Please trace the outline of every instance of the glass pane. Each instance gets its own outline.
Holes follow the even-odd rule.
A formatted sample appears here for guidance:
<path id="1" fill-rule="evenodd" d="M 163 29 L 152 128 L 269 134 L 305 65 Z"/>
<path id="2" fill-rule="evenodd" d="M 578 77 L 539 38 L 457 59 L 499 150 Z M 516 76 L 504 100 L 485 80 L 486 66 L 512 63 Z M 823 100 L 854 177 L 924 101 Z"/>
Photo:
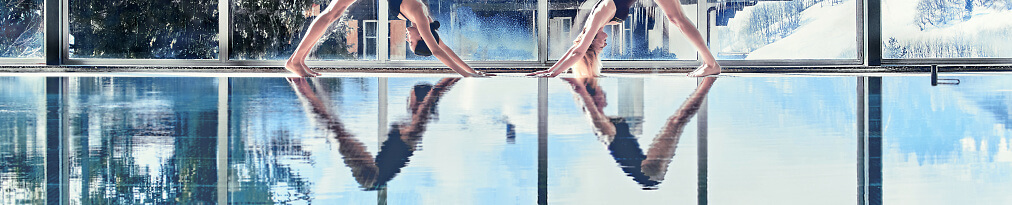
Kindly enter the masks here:
<path id="1" fill-rule="evenodd" d="M 217 150 L 218 111 L 217 78 L 132 78 L 83 77 L 69 79 L 69 88 L 66 103 L 61 106 L 67 110 L 69 142 L 67 150 L 70 166 L 67 186 L 71 204 L 215 204 L 217 199 L 218 171 L 216 158 Z"/>
<path id="2" fill-rule="evenodd" d="M 232 27 L 230 59 L 241 60 L 284 60 L 290 57 L 303 38 L 310 25 L 331 2 L 327 0 L 306 0 L 284 1 L 260 0 L 231 0 Z M 352 4 L 341 17 L 328 27 L 326 32 L 315 45 L 307 60 L 369 60 L 376 59 L 374 48 L 366 45 L 375 45 L 375 38 L 367 38 L 367 32 L 373 32 L 366 23 L 377 19 L 376 6 L 377 0 L 360 0 Z"/>
<path id="3" fill-rule="evenodd" d="M 102 0 L 69 0 L 70 30 L 69 46 L 70 58 L 113 58 L 136 59 L 216 59 L 218 51 L 218 20 L 217 1 L 197 0 L 176 0 L 172 1 L 158 0 L 118 0 L 114 1 Z"/>
<path id="4" fill-rule="evenodd" d="M 718 59 L 856 59 L 858 54 L 857 45 L 857 29 L 856 0 L 794 0 L 790 1 L 728 2 L 718 3 L 715 11 L 708 16 L 713 20 L 711 27 L 710 46 Z"/>
<path id="5" fill-rule="evenodd" d="M 43 12 L 43 0 L 11 0 L 3 2 L 4 8 L 0 10 L 0 42 L 0 58 L 43 58 L 43 37 L 44 39 L 43 26 L 44 21 Z"/>
<path id="6" fill-rule="evenodd" d="M 625 21 L 617 25 L 608 25 L 603 28 L 604 32 L 608 34 L 607 45 L 601 54 L 602 60 L 696 60 L 696 50 L 674 24 L 670 22 L 663 11 L 651 1 L 642 1 L 638 3 L 634 3 Z M 549 0 L 549 59 L 558 60 L 574 43 L 575 38 L 582 30 L 582 26 L 589 13 L 599 1 L 595 0 Z M 681 1 L 683 12 L 695 26 L 697 9 L 695 1 Z M 573 28 L 574 24 L 581 28 Z"/>
<path id="7" fill-rule="evenodd" d="M 432 0 L 427 2 L 432 18 L 440 22 L 439 35 L 442 41 L 463 60 L 486 61 L 525 61 L 536 60 L 538 56 L 535 13 L 537 0 L 529 0 L 510 1 L 502 0 L 467 0 L 445 1 Z M 410 23 L 395 18 L 390 20 L 390 60 L 437 60 L 432 56 L 425 57 L 415 55 L 402 39 L 404 39 L 405 26 L 411 26 Z"/>
<path id="8" fill-rule="evenodd" d="M 975 58 L 979 57 L 1000 58 L 1007 58 L 1012 57 L 1012 41 L 1012 19 L 1012 2 L 1005 0 L 882 0 L 883 58 L 899 59 L 920 58 Z"/>
<path id="9" fill-rule="evenodd" d="M 43 204 L 47 202 L 45 161 L 46 155 L 46 136 L 45 132 L 46 114 L 46 99 L 44 88 L 44 77 L 0 77 L 0 96 L 0 123 L 0 147 L 0 188 L 0 204 Z"/>
<path id="10" fill-rule="evenodd" d="M 945 77 L 960 79 L 960 84 L 931 86 L 923 76 L 883 77 L 880 100 L 882 129 L 882 204 L 1008 204 L 1012 199 L 1012 168 L 1012 89 L 1012 75 L 966 75 Z"/>

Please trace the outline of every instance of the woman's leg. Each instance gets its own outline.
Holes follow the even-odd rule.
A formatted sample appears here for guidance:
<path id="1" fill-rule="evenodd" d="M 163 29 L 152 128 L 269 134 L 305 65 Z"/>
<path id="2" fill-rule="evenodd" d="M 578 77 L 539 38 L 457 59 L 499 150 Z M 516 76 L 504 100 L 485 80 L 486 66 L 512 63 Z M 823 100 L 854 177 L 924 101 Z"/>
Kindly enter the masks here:
<path id="1" fill-rule="evenodd" d="M 708 48 L 707 48 L 703 38 L 691 21 L 686 17 L 678 0 L 654 0 L 665 13 L 668 19 L 677 26 L 680 30 L 697 49 L 701 57 L 704 64 L 692 72 L 687 75 L 695 77 L 719 74 L 720 72 L 720 67 Z"/>
<path id="2" fill-rule="evenodd" d="M 325 34 L 326 30 L 334 21 L 338 20 L 350 4 L 354 3 L 357 0 L 334 0 L 317 18 L 313 20 L 307 32 L 304 37 L 300 42 L 296 50 L 288 60 L 285 65 L 286 69 L 302 77 L 316 76 L 320 74 L 311 70 L 305 63 L 305 60 L 311 50 L 320 38 Z"/>

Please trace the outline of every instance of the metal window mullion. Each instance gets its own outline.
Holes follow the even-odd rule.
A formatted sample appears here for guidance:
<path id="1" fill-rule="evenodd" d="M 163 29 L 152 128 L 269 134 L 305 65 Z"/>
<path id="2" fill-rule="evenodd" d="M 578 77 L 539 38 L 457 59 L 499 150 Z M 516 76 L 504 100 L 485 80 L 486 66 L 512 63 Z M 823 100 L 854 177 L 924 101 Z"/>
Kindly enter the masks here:
<path id="1" fill-rule="evenodd" d="M 1012 63 L 1012 58 L 921 58 L 919 59 L 881 59 L 882 65 L 954 65 L 1001 65 L 1006 66 Z"/>
<path id="2" fill-rule="evenodd" d="M 218 29 L 219 33 L 218 60 L 222 65 L 229 61 L 230 40 L 230 36 L 232 32 L 231 22 L 230 1 L 228 0 L 218 0 Z"/>
<path id="3" fill-rule="evenodd" d="M 43 58 L 0 58 L 0 66 L 17 65 L 29 65 L 33 64 L 46 63 L 46 56 L 43 56 Z"/>
<path id="4" fill-rule="evenodd" d="M 57 32 L 61 34 L 59 41 L 61 48 L 59 49 L 60 55 L 59 57 L 60 61 L 60 65 L 65 65 L 69 57 L 69 20 L 69 0 L 59 0 L 61 8 L 59 22 L 60 27 L 60 31 Z M 58 1 L 56 0 L 49 0 L 52 1 Z"/>
<path id="5" fill-rule="evenodd" d="M 68 0 L 45 0 L 44 3 L 44 52 L 44 62 L 48 65 L 61 65 L 65 46 L 61 46 L 64 42 L 63 40 L 66 36 L 64 32 L 64 23 L 62 19 L 65 15 L 66 9 L 64 9 Z"/>
<path id="6" fill-rule="evenodd" d="M 548 0 L 538 0 L 537 16 L 536 20 L 537 22 L 538 52 L 538 62 L 543 65 L 548 65 L 549 52 L 549 48 L 548 29 L 549 20 L 548 16 L 549 10 Z"/>
<path id="7" fill-rule="evenodd" d="M 881 6 L 881 0 L 866 0 L 863 7 L 865 10 L 864 16 L 866 21 L 864 25 L 866 29 L 865 41 L 863 44 L 865 48 L 864 54 L 866 54 L 865 65 L 870 66 L 880 66 L 883 57 L 882 52 Z"/>
<path id="8" fill-rule="evenodd" d="M 857 5 L 855 9 L 857 13 L 856 18 L 856 28 L 857 34 L 855 37 L 857 41 L 857 60 L 865 64 L 864 62 L 868 62 L 869 56 L 866 55 L 866 49 L 867 35 L 868 31 L 865 26 L 867 21 L 866 14 L 865 10 L 866 0 L 856 0 Z M 880 55 L 877 59 L 881 59 Z"/>
<path id="9" fill-rule="evenodd" d="M 378 65 L 385 65 L 385 63 L 389 62 L 389 43 L 390 39 L 389 26 L 389 1 L 377 0 L 377 18 L 376 35 L 377 43 L 376 54 Z M 379 38 L 379 36 L 383 36 L 383 38 Z"/>
<path id="10" fill-rule="evenodd" d="M 216 178 L 217 182 L 216 187 L 217 200 L 218 204 L 227 204 L 228 194 L 228 148 L 229 136 L 228 132 L 229 126 L 229 100 L 231 89 L 228 77 L 217 77 L 218 88 L 217 92 L 218 96 L 218 103 L 217 110 L 218 114 L 217 123 L 217 132 L 216 163 L 217 174 Z M 221 0 L 218 2 L 225 1 L 227 0 Z"/>

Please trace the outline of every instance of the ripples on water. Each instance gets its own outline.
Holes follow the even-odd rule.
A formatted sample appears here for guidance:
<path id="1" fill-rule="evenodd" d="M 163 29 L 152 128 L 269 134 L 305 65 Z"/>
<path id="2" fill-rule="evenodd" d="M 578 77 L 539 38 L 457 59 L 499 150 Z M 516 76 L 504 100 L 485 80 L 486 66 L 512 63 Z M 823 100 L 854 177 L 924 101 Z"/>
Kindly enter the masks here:
<path id="1" fill-rule="evenodd" d="M 851 77 L 729 77 L 701 79 L 673 77 L 575 79 L 351 78 L 238 78 L 0 77 L 0 168 L 0 204 L 42 204 L 62 195 L 72 204 L 140 203 L 447 204 L 533 204 L 541 200 L 553 204 L 703 203 L 718 204 L 855 204 L 861 201 L 912 204 L 1004 204 L 1012 202 L 1012 154 L 1011 81 L 1008 76 L 959 75 L 962 84 L 931 87 L 925 76 L 867 78 Z M 65 189 L 47 185 L 46 169 L 58 171 L 60 163 L 68 163 L 61 183 Z M 62 131 L 65 140 L 48 142 L 46 137 Z M 68 155 L 48 158 L 47 150 Z"/>

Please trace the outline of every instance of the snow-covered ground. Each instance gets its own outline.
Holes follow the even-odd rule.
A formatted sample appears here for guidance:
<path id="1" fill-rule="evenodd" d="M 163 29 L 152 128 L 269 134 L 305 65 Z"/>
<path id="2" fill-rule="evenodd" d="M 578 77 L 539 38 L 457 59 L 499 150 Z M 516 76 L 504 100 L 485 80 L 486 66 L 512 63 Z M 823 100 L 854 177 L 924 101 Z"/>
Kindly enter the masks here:
<path id="1" fill-rule="evenodd" d="M 857 55 L 857 35 L 856 8 L 855 1 L 851 0 L 836 5 L 828 6 L 814 5 L 801 13 L 802 24 L 792 34 L 772 43 L 751 52 L 745 59 L 855 59 Z"/>
<path id="2" fill-rule="evenodd" d="M 922 31 L 917 25 L 916 20 L 918 12 L 917 7 L 919 0 L 888 0 L 883 2 L 883 31 L 884 47 L 886 47 L 884 58 L 923 58 L 946 57 L 1012 57 L 1012 14 L 1012 10 L 1002 10 L 980 7 L 976 7 L 968 20 L 957 19 L 943 25 L 926 25 Z M 896 40 L 890 43 L 890 38 Z"/>
<path id="3" fill-rule="evenodd" d="M 935 12 L 935 17 L 951 17 L 945 15 L 963 15 L 957 13 L 947 14 L 936 11 L 923 11 L 917 7 L 920 0 L 884 0 L 882 4 L 882 19 L 884 58 L 948 58 L 971 57 L 992 57 L 1005 58 L 1012 57 L 1012 10 L 998 9 L 975 5 L 969 19 L 952 18 L 944 24 L 936 25 L 926 24 L 922 30 L 918 23 L 919 16 Z M 752 45 L 757 41 L 725 39 L 721 42 L 727 42 L 714 50 L 729 53 L 742 52 L 747 53 L 746 59 L 855 59 L 858 53 L 856 1 L 849 0 L 840 4 L 832 5 L 819 3 L 801 12 L 801 23 L 796 29 L 775 32 L 781 34 L 786 33 L 785 37 L 767 36 L 732 36 L 727 38 L 773 39 L 769 44 L 760 46 Z M 753 32 L 740 32 L 748 29 L 749 24 L 754 24 L 755 19 L 746 19 L 764 4 L 774 4 L 760 1 L 760 5 L 748 7 L 738 13 L 736 18 L 732 19 L 727 28 L 717 32 L 734 32 L 738 35 L 771 35 Z M 963 8 L 959 5 L 948 5 L 956 7 Z"/>

